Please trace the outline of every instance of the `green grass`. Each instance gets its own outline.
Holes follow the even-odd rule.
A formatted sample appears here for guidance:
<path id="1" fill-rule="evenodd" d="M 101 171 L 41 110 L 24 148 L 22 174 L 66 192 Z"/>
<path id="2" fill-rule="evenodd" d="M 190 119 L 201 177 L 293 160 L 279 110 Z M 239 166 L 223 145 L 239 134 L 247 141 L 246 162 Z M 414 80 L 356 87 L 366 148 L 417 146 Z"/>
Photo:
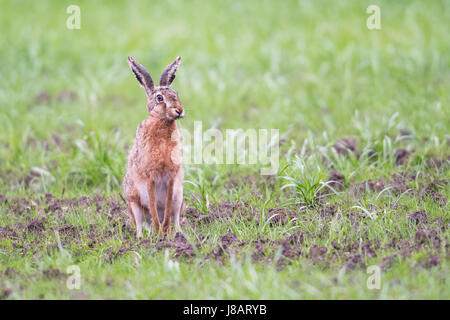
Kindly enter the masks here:
<path id="1" fill-rule="evenodd" d="M 450 200 L 449 176 L 450 78 L 450 1 L 386 1 L 368 2 L 286 1 L 281 5 L 268 1 L 119 2 L 81 1 L 81 30 L 66 29 L 67 1 L 49 2 L 1 1 L 0 36 L 0 194 L 9 200 L 0 204 L 0 291 L 0 298 L 18 299 L 59 298 L 172 299 L 323 299 L 449 299 L 449 207 L 435 193 Z M 186 215 L 184 233 L 194 247 L 192 257 L 177 256 L 176 248 L 160 249 L 155 238 L 147 235 L 145 242 L 137 242 L 120 196 L 127 155 L 139 123 L 147 116 L 145 95 L 128 68 L 126 57 L 131 55 L 147 68 L 156 82 L 164 67 L 178 55 L 183 59 L 172 88 L 177 90 L 187 113 L 180 126 L 192 132 L 195 121 L 202 121 L 204 130 L 214 126 L 220 129 L 279 129 L 282 141 L 278 174 L 268 179 L 260 175 L 260 165 L 185 165 L 185 196 L 189 213 L 220 216 L 209 221 Z M 367 30 L 365 9 L 372 3 L 381 7 L 381 30 Z M 71 265 L 80 266 L 82 281 L 80 290 L 67 290 L 65 269 Z M 222 234 L 232 232 L 238 239 L 219 260 L 212 257 Z M 382 266 L 381 290 L 368 290 L 366 266 Z M 291 256 L 283 251 L 283 241 L 299 231 L 305 238 L 289 248 L 302 251 Z M 335 144 L 346 137 L 356 141 L 356 152 L 336 152 Z M 414 223 L 407 215 L 425 209 L 428 222 Z M 402 148 L 412 153 L 404 163 L 397 166 L 394 153 Z M 56 211 L 45 198 L 46 192 L 66 201 Z M 257 239 L 267 238 L 261 258 L 253 259 Z M 68 199 L 86 196 L 93 200 L 87 204 L 68 204 Z M 335 170 L 342 175 L 342 187 L 328 181 Z M 78 226 L 77 237 L 65 232 L 62 226 Z M 364 182 L 381 180 L 382 186 L 367 189 Z M 393 180 L 398 173 L 406 173 L 401 186 Z M 33 220 L 42 223 L 42 231 L 29 227 Z M 421 244 L 419 229 L 430 231 Z M 6 226 L 16 232 L 17 238 L 6 233 Z M 394 237 L 403 245 L 389 246 Z M 327 248 L 325 253 L 316 255 L 316 248 Z M 430 159 L 440 161 L 441 165 L 432 165 Z M 93 194 L 99 194 L 103 200 L 96 201 Z M 21 204 L 19 198 L 30 199 Z"/>

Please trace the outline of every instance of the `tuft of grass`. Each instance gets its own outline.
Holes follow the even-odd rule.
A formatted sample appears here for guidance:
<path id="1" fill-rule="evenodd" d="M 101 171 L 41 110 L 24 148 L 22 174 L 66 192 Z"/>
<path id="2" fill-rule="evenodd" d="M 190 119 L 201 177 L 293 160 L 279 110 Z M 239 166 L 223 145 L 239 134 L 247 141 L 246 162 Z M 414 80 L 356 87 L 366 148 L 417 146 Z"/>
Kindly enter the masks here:
<path id="1" fill-rule="evenodd" d="M 319 198 L 320 191 L 328 185 L 324 181 L 324 174 L 320 167 L 312 168 L 307 168 L 305 160 L 295 155 L 295 159 L 292 163 L 288 164 L 287 170 L 289 170 L 285 176 L 280 176 L 280 178 L 289 181 L 281 187 L 281 190 L 288 188 L 293 188 L 299 199 L 294 203 L 303 204 L 309 207 L 312 207 L 316 205 Z"/>

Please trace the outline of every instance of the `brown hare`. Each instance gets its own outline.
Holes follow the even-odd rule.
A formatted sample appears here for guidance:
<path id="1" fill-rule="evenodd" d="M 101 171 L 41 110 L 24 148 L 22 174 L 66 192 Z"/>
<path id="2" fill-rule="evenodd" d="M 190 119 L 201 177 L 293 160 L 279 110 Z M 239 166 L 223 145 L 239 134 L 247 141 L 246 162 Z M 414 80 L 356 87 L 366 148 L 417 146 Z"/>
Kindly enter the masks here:
<path id="1" fill-rule="evenodd" d="M 147 108 L 149 115 L 137 128 L 136 138 L 128 156 L 128 167 L 123 183 L 123 190 L 126 197 L 130 216 L 136 228 L 136 234 L 138 238 L 142 237 L 143 226 L 149 231 L 165 234 L 171 234 L 171 220 L 173 219 L 176 231 L 180 231 L 180 215 L 184 208 L 183 193 L 183 183 L 184 175 L 182 165 L 180 138 L 176 120 L 184 116 L 184 110 L 176 91 L 169 87 L 175 78 L 175 74 L 182 58 L 178 57 L 162 72 L 159 86 L 155 87 L 151 77 L 144 67 L 135 61 L 132 57 L 128 57 L 128 62 L 139 83 L 145 90 L 148 99 Z"/>

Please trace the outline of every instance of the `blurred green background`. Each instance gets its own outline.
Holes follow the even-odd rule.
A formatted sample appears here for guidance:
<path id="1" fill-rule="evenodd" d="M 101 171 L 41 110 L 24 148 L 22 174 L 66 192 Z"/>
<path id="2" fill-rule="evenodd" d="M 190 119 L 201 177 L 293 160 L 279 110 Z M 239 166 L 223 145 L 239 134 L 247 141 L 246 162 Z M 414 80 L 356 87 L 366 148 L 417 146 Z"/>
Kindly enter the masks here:
<path id="1" fill-rule="evenodd" d="M 326 132 L 329 138 L 355 135 L 367 140 L 382 131 L 391 117 L 398 112 L 399 125 L 424 139 L 435 136 L 444 141 L 449 125 L 448 90 L 450 86 L 449 57 L 450 48 L 449 31 L 450 10 L 448 1 L 433 1 L 426 4 L 420 1 L 376 1 L 381 9 L 381 30 L 369 30 L 366 26 L 368 1 L 329 2 L 325 1 L 285 1 L 279 4 L 269 1 L 165 1 L 107 2 L 78 1 L 81 11 L 81 30 L 71 30 L 66 27 L 68 1 L 1 1 L 1 30 L 0 127 L 0 159 L 2 175 L 12 170 L 12 177 L 35 166 L 46 168 L 59 179 L 67 179 L 67 175 L 104 187 L 105 176 L 74 172 L 87 170 L 86 156 L 77 160 L 77 141 L 93 130 L 102 138 L 95 143 L 106 145 L 86 147 L 92 152 L 101 148 L 113 148 L 108 164 L 95 170 L 111 171 L 110 182 L 123 174 L 127 148 L 134 137 L 135 128 L 146 115 L 144 92 L 137 84 L 128 67 L 125 57 L 132 55 L 147 68 L 157 82 L 164 67 L 178 55 L 182 56 L 182 63 L 173 86 L 180 94 L 187 116 L 181 124 L 190 131 L 194 120 L 202 120 L 204 129 L 214 124 L 220 128 L 279 128 L 284 137 L 301 143 L 309 130 L 316 135 Z M 42 152 L 42 142 L 52 143 L 55 134 L 70 155 L 62 155 L 61 150 Z M 52 160 L 58 161 L 59 168 L 49 168 Z"/>

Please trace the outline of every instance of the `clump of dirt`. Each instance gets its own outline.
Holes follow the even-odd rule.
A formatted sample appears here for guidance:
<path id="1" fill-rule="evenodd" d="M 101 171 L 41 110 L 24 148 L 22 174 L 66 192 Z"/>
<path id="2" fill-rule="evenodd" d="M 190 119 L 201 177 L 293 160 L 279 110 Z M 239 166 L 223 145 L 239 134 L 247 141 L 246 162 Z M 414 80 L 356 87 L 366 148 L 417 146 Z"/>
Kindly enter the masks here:
<path id="1" fill-rule="evenodd" d="M 79 231 L 77 226 L 71 225 L 65 225 L 58 228 L 57 229 L 60 234 L 70 238 L 75 238 L 79 237 Z"/>
<path id="2" fill-rule="evenodd" d="M 61 271 L 52 267 L 49 267 L 43 271 L 43 275 L 47 278 L 49 279 L 63 277 L 64 275 Z"/>
<path id="3" fill-rule="evenodd" d="M 185 214 L 186 216 L 193 219 L 194 220 L 201 219 L 201 215 L 197 209 L 193 207 L 188 207 L 187 209 L 186 207 Z"/>
<path id="4" fill-rule="evenodd" d="M 297 216 L 296 212 L 289 210 L 285 208 L 270 208 L 268 211 L 268 219 L 270 219 L 269 224 L 273 226 L 274 225 L 285 225 L 291 220 Z"/>
<path id="5" fill-rule="evenodd" d="M 187 208 L 185 212 L 186 217 L 188 217 L 192 222 L 197 223 L 211 223 L 218 219 L 222 219 L 227 217 L 227 214 L 224 212 L 214 210 L 209 212 L 208 214 L 202 214 L 195 208 Z"/>
<path id="6" fill-rule="evenodd" d="M 56 198 L 52 193 L 46 193 L 43 200 L 44 204 L 44 211 L 47 213 L 55 213 L 59 215 L 65 213 L 69 208 L 80 207 L 88 207 L 95 206 L 97 212 L 101 213 L 106 211 L 110 215 L 116 215 L 126 211 L 127 210 L 126 206 L 113 198 L 107 199 L 101 195 L 95 194 L 91 197 L 83 196 L 76 198 L 70 198 L 66 199 Z"/>
<path id="7" fill-rule="evenodd" d="M 0 226 L 0 240 L 3 239 L 18 239 L 19 237 L 18 235 L 13 228 L 5 226 L 5 227 Z"/>
<path id="8" fill-rule="evenodd" d="M 391 240 L 391 241 L 388 242 L 386 246 L 388 248 L 398 248 L 398 240 L 394 235 Z"/>
<path id="9" fill-rule="evenodd" d="M 431 244 L 433 245 L 433 247 L 437 249 L 441 247 L 441 239 L 439 236 L 437 231 L 433 229 L 433 230 L 423 228 L 419 228 L 416 232 L 414 236 L 414 241 L 418 248 L 420 248 L 423 246 L 427 246 Z"/>
<path id="10" fill-rule="evenodd" d="M 132 245 L 128 246 L 124 246 L 115 247 L 109 247 L 103 251 L 102 257 L 105 262 L 112 263 L 117 259 L 123 256 L 130 251 L 134 249 Z"/>
<path id="11" fill-rule="evenodd" d="M 0 294 L 0 299 L 5 299 L 9 297 L 11 295 L 12 291 L 11 289 L 3 289 Z"/>
<path id="12" fill-rule="evenodd" d="M 252 258 L 254 262 L 263 260 L 264 258 L 265 260 L 266 252 L 264 246 L 271 241 L 268 240 L 270 239 L 264 238 L 259 238 L 255 241 L 253 241 L 254 249 L 252 256 Z"/>
<path id="13" fill-rule="evenodd" d="M 311 234 L 307 233 L 306 234 L 300 231 L 297 231 L 285 239 L 290 243 L 290 244 L 299 246 L 297 245 L 303 244 L 305 238 L 309 238 Z"/>
<path id="14" fill-rule="evenodd" d="M 282 257 L 289 258 L 287 259 L 292 259 L 298 256 L 302 253 L 302 250 L 298 247 L 300 246 L 292 245 L 289 239 L 286 239 L 281 242 L 282 251 L 281 253 Z"/>
<path id="15" fill-rule="evenodd" d="M 396 163 L 397 166 L 404 165 L 407 161 L 409 157 L 411 154 L 411 152 L 410 152 L 405 149 L 398 149 L 394 151 L 394 156 Z"/>
<path id="16" fill-rule="evenodd" d="M 238 240 L 237 236 L 234 234 L 230 232 L 223 234 L 220 236 L 220 240 L 222 245 L 222 247 L 227 247 L 235 242 L 239 241 Z"/>
<path id="17" fill-rule="evenodd" d="M 109 214 L 114 215 L 118 214 L 127 209 L 123 206 L 117 201 L 113 199 L 111 199 L 107 201 L 107 209 L 109 213 Z"/>
<path id="18" fill-rule="evenodd" d="M 439 256 L 435 255 L 429 255 L 426 259 L 425 263 L 423 263 L 423 264 L 425 268 L 429 268 L 434 267 L 440 265 L 441 260 L 440 260 Z"/>
<path id="19" fill-rule="evenodd" d="M 370 180 L 364 181 L 362 184 L 365 190 L 369 189 L 369 190 L 378 192 L 382 191 L 385 187 L 386 184 L 385 181 L 381 178 L 376 181 Z"/>
<path id="20" fill-rule="evenodd" d="M 424 210 L 419 210 L 421 211 L 417 211 L 408 215 L 408 218 L 413 221 L 417 224 L 422 223 L 428 223 L 428 219 L 427 212 Z"/>
<path id="21" fill-rule="evenodd" d="M 332 246 L 335 250 L 340 250 L 340 246 L 334 241 L 333 240 L 331 244 Z"/>
<path id="22" fill-rule="evenodd" d="M 414 180 L 414 175 L 405 173 L 396 173 L 391 176 L 392 181 L 391 182 L 391 183 L 394 188 L 393 187 L 393 192 L 397 194 L 399 194 L 404 192 L 409 189 L 408 188 L 406 184 L 406 183 L 410 182 Z"/>
<path id="23" fill-rule="evenodd" d="M 280 270 L 293 260 L 302 255 L 302 246 L 305 236 L 305 234 L 299 231 L 298 231 L 293 234 L 280 241 L 272 242 L 268 243 L 273 243 L 272 246 L 278 246 L 281 250 L 281 255 L 277 262 L 277 266 L 278 270 Z"/>
<path id="24" fill-rule="evenodd" d="M 45 220 L 45 218 L 41 220 L 37 219 L 34 219 L 25 226 L 25 230 L 32 233 L 37 233 L 39 234 L 46 229 L 44 224 Z"/>
<path id="25" fill-rule="evenodd" d="M 444 185 L 448 184 L 447 180 L 441 180 L 443 181 L 438 181 L 430 183 L 421 193 L 420 197 L 423 201 L 428 196 L 434 201 L 440 205 L 441 207 L 446 206 L 447 202 L 447 200 L 443 195 L 438 192 L 439 190 L 439 184 L 443 184 Z"/>
<path id="26" fill-rule="evenodd" d="M 381 264 L 381 266 L 382 270 L 386 272 L 398 259 L 396 254 L 395 254 L 391 256 L 387 256 L 383 257 Z"/>
<path id="27" fill-rule="evenodd" d="M 353 138 L 344 138 L 340 140 L 334 145 L 334 148 L 339 154 L 343 155 L 347 155 L 350 153 L 356 153 L 357 149 L 357 140 Z"/>
<path id="28" fill-rule="evenodd" d="M 365 269 L 366 267 L 366 265 L 362 257 L 359 253 L 353 253 L 346 256 L 347 263 L 345 264 L 345 268 L 349 270 L 353 270 L 357 268 L 358 267 L 361 269 Z"/>
<path id="29" fill-rule="evenodd" d="M 433 222 L 437 225 L 439 229 L 443 232 L 447 229 L 447 225 L 445 224 L 444 223 L 441 217 L 436 217 L 438 218 L 435 218 Z"/>
<path id="30" fill-rule="evenodd" d="M 25 198 L 12 198 L 14 199 L 9 199 L 7 203 L 7 208 L 8 208 L 15 214 L 20 215 L 24 213 L 29 212 L 31 209 L 31 204 L 29 200 Z"/>
<path id="31" fill-rule="evenodd" d="M 178 232 L 175 235 L 174 242 L 173 244 L 176 249 L 174 256 L 175 258 L 180 257 L 191 257 L 195 255 L 192 245 L 190 244 L 182 233 Z"/>
<path id="32" fill-rule="evenodd" d="M 416 243 L 421 244 L 427 243 L 429 239 L 431 232 L 429 229 L 418 229 L 415 234 L 414 237 Z"/>
<path id="33" fill-rule="evenodd" d="M 336 171 L 332 171 L 328 180 L 329 184 L 328 185 L 334 189 L 336 190 L 340 190 L 344 189 L 345 185 L 345 179 L 344 175 Z"/>
<path id="34" fill-rule="evenodd" d="M 450 155 L 445 159 L 439 159 L 432 157 L 426 160 L 426 167 L 434 169 L 435 168 L 439 170 L 443 170 L 450 162 Z"/>
<path id="35" fill-rule="evenodd" d="M 226 258 L 231 254 L 237 254 L 240 250 L 238 249 L 248 243 L 241 240 L 240 242 L 236 235 L 230 232 L 222 234 L 219 238 L 219 242 L 217 246 L 209 253 L 204 255 L 205 260 L 209 260 L 212 259 L 221 264 L 223 264 Z M 262 250 L 262 247 L 259 248 Z"/>
<path id="36" fill-rule="evenodd" d="M 368 180 L 364 181 L 359 184 L 355 184 L 351 185 L 350 189 L 350 193 L 358 197 L 366 193 L 367 189 L 374 192 L 380 192 L 386 188 L 391 187 L 388 191 L 398 195 L 403 193 L 412 188 L 408 188 L 407 184 L 415 180 L 415 173 L 396 173 L 391 176 L 391 179 L 386 179 L 380 178 L 377 180 Z"/>
<path id="37" fill-rule="evenodd" d="M 368 258 L 372 258 L 377 256 L 376 252 L 373 249 L 371 243 L 367 242 L 361 245 L 361 250 L 364 255 Z"/>
<path id="38" fill-rule="evenodd" d="M 323 260 L 325 257 L 328 251 L 326 247 L 319 246 L 315 245 L 313 245 L 310 249 L 309 254 L 309 258 L 313 259 L 314 260 Z"/>
<path id="39" fill-rule="evenodd" d="M 366 238 L 366 239 L 354 240 L 345 237 L 339 244 L 332 242 L 332 246 L 334 250 L 330 250 L 331 257 L 328 258 L 328 261 L 337 260 L 335 259 L 342 260 L 344 264 L 343 267 L 347 270 L 354 270 L 358 268 L 362 269 L 366 268 L 366 259 L 374 258 L 378 256 L 377 252 L 380 248 L 380 239 L 374 239 L 370 240 Z M 362 240 L 365 242 L 360 242 Z"/>
<path id="40" fill-rule="evenodd" d="M 336 211 L 337 209 L 335 205 L 326 205 L 321 207 L 320 207 L 319 211 L 322 218 L 327 219 L 325 220 L 329 221 L 331 220 L 334 215 L 335 217 Z"/>

